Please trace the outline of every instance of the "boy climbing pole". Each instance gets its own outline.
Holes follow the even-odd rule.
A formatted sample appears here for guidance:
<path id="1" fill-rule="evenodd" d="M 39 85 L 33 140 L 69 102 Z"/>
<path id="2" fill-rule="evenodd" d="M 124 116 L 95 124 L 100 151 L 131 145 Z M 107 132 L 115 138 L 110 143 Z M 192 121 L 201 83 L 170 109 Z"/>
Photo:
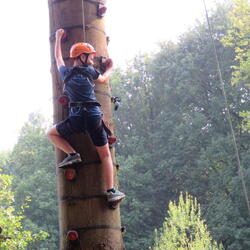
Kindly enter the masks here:
<path id="1" fill-rule="evenodd" d="M 81 42 L 73 45 L 70 50 L 70 58 L 74 59 L 73 67 L 66 67 L 62 56 L 61 45 L 61 41 L 66 32 L 62 29 L 58 29 L 55 34 L 56 38 L 55 45 L 55 58 L 61 78 L 65 84 L 64 89 L 69 99 L 69 116 L 64 120 L 52 127 L 47 133 L 48 137 L 55 147 L 59 148 L 67 154 L 67 156 L 62 162 L 58 164 L 58 168 L 66 168 L 71 165 L 82 161 L 80 154 L 70 145 L 66 138 L 73 133 L 77 133 L 88 132 L 101 160 L 103 169 L 107 192 L 107 198 L 109 203 L 120 201 L 125 197 L 125 194 L 114 188 L 113 171 L 113 164 L 109 148 L 107 137 L 108 137 L 102 122 L 102 113 L 100 109 L 100 105 L 97 101 L 94 92 L 94 82 L 105 84 L 110 77 L 113 65 L 111 58 L 105 72 L 101 74 L 93 67 L 94 63 L 94 56 L 96 53 L 95 49 L 90 44 Z"/>

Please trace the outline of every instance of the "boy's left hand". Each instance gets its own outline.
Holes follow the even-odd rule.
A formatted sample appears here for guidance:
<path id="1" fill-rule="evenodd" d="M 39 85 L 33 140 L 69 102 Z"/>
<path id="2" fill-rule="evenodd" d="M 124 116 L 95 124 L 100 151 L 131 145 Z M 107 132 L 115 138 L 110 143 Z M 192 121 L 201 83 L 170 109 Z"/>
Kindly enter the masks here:
<path id="1" fill-rule="evenodd" d="M 106 68 L 109 69 L 111 69 L 113 66 L 113 60 L 110 58 L 108 58 L 105 63 L 106 64 Z"/>

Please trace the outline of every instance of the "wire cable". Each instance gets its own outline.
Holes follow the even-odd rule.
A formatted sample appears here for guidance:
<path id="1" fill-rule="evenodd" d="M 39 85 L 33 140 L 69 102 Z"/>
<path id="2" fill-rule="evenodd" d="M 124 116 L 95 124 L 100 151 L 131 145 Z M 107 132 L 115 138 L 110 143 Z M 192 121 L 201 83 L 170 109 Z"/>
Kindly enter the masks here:
<path id="1" fill-rule="evenodd" d="M 83 28 L 83 32 L 84 42 L 86 42 L 86 36 L 85 27 L 86 29 L 85 24 L 85 20 L 84 5 L 84 0 L 82 0 L 82 18 L 83 26 L 82 24 Z"/>
<path id="2" fill-rule="evenodd" d="M 213 50 L 219 76 L 219 78 L 226 107 L 226 113 L 227 117 L 230 127 L 231 133 L 233 140 L 233 144 L 236 156 L 239 173 L 239 174 L 241 181 L 244 195 L 248 210 L 249 216 L 250 214 L 250 207 L 248 195 L 244 178 L 243 168 L 242 168 L 240 160 L 239 153 L 236 141 L 235 133 L 232 124 L 232 119 L 229 111 L 229 107 L 226 93 L 222 76 L 220 64 L 219 62 L 217 50 L 215 44 L 213 37 L 213 32 L 214 34 L 212 27 L 210 23 L 207 9 L 205 0 L 203 0 L 204 7 L 206 15 L 206 17 L 208 25 L 210 38 L 213 45 Z"/>

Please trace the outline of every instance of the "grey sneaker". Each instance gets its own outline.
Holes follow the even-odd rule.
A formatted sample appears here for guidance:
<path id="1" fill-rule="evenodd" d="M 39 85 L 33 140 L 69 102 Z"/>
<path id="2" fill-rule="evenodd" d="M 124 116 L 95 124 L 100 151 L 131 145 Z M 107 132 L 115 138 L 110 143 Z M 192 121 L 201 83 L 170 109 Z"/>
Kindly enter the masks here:
<path id="1" fill-rule="evenodd" d="M 73 156 L 69 155 L 60 163 L 58 165 L 59 168 L 61 168 L 65 167 L 69 165 L 71 165 L 75 163 L 78 163 L 82 161 L 81 158 L 80 154 L 78 153 L 74 155 Z"/>
<path id="2" fill-rule="evenodd" d="M 107 194 L 107 198 L 108 202 L 111 202 L 120 201 L 125 198 L 125 194 L 119 191 L 120 190 L 115 190 L 115 193 L 111 192 L 108 192 Z"/>

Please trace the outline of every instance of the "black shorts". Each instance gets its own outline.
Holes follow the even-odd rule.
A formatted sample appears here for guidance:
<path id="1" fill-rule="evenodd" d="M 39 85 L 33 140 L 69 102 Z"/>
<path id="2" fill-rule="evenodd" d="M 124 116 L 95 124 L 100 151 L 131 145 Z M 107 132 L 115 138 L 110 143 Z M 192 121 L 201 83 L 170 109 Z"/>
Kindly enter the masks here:
<path id="1" fill-rule="evenodd" d="M 86 117 L 78 116 L 71 116 L 55 125 L 58 132 L 62 137 L 66 138 L 71 135 L 75 133 L 77 134 L 80 133 L 84 133 L 88 132 L 91 138 L 94 145 L 97 146 L 104 146 L 108 142 L 107 138 L 107 134 L 103 127 L 102 122 L 102 118 L 99 116 L 93 116 L 85 118 Z"/>

